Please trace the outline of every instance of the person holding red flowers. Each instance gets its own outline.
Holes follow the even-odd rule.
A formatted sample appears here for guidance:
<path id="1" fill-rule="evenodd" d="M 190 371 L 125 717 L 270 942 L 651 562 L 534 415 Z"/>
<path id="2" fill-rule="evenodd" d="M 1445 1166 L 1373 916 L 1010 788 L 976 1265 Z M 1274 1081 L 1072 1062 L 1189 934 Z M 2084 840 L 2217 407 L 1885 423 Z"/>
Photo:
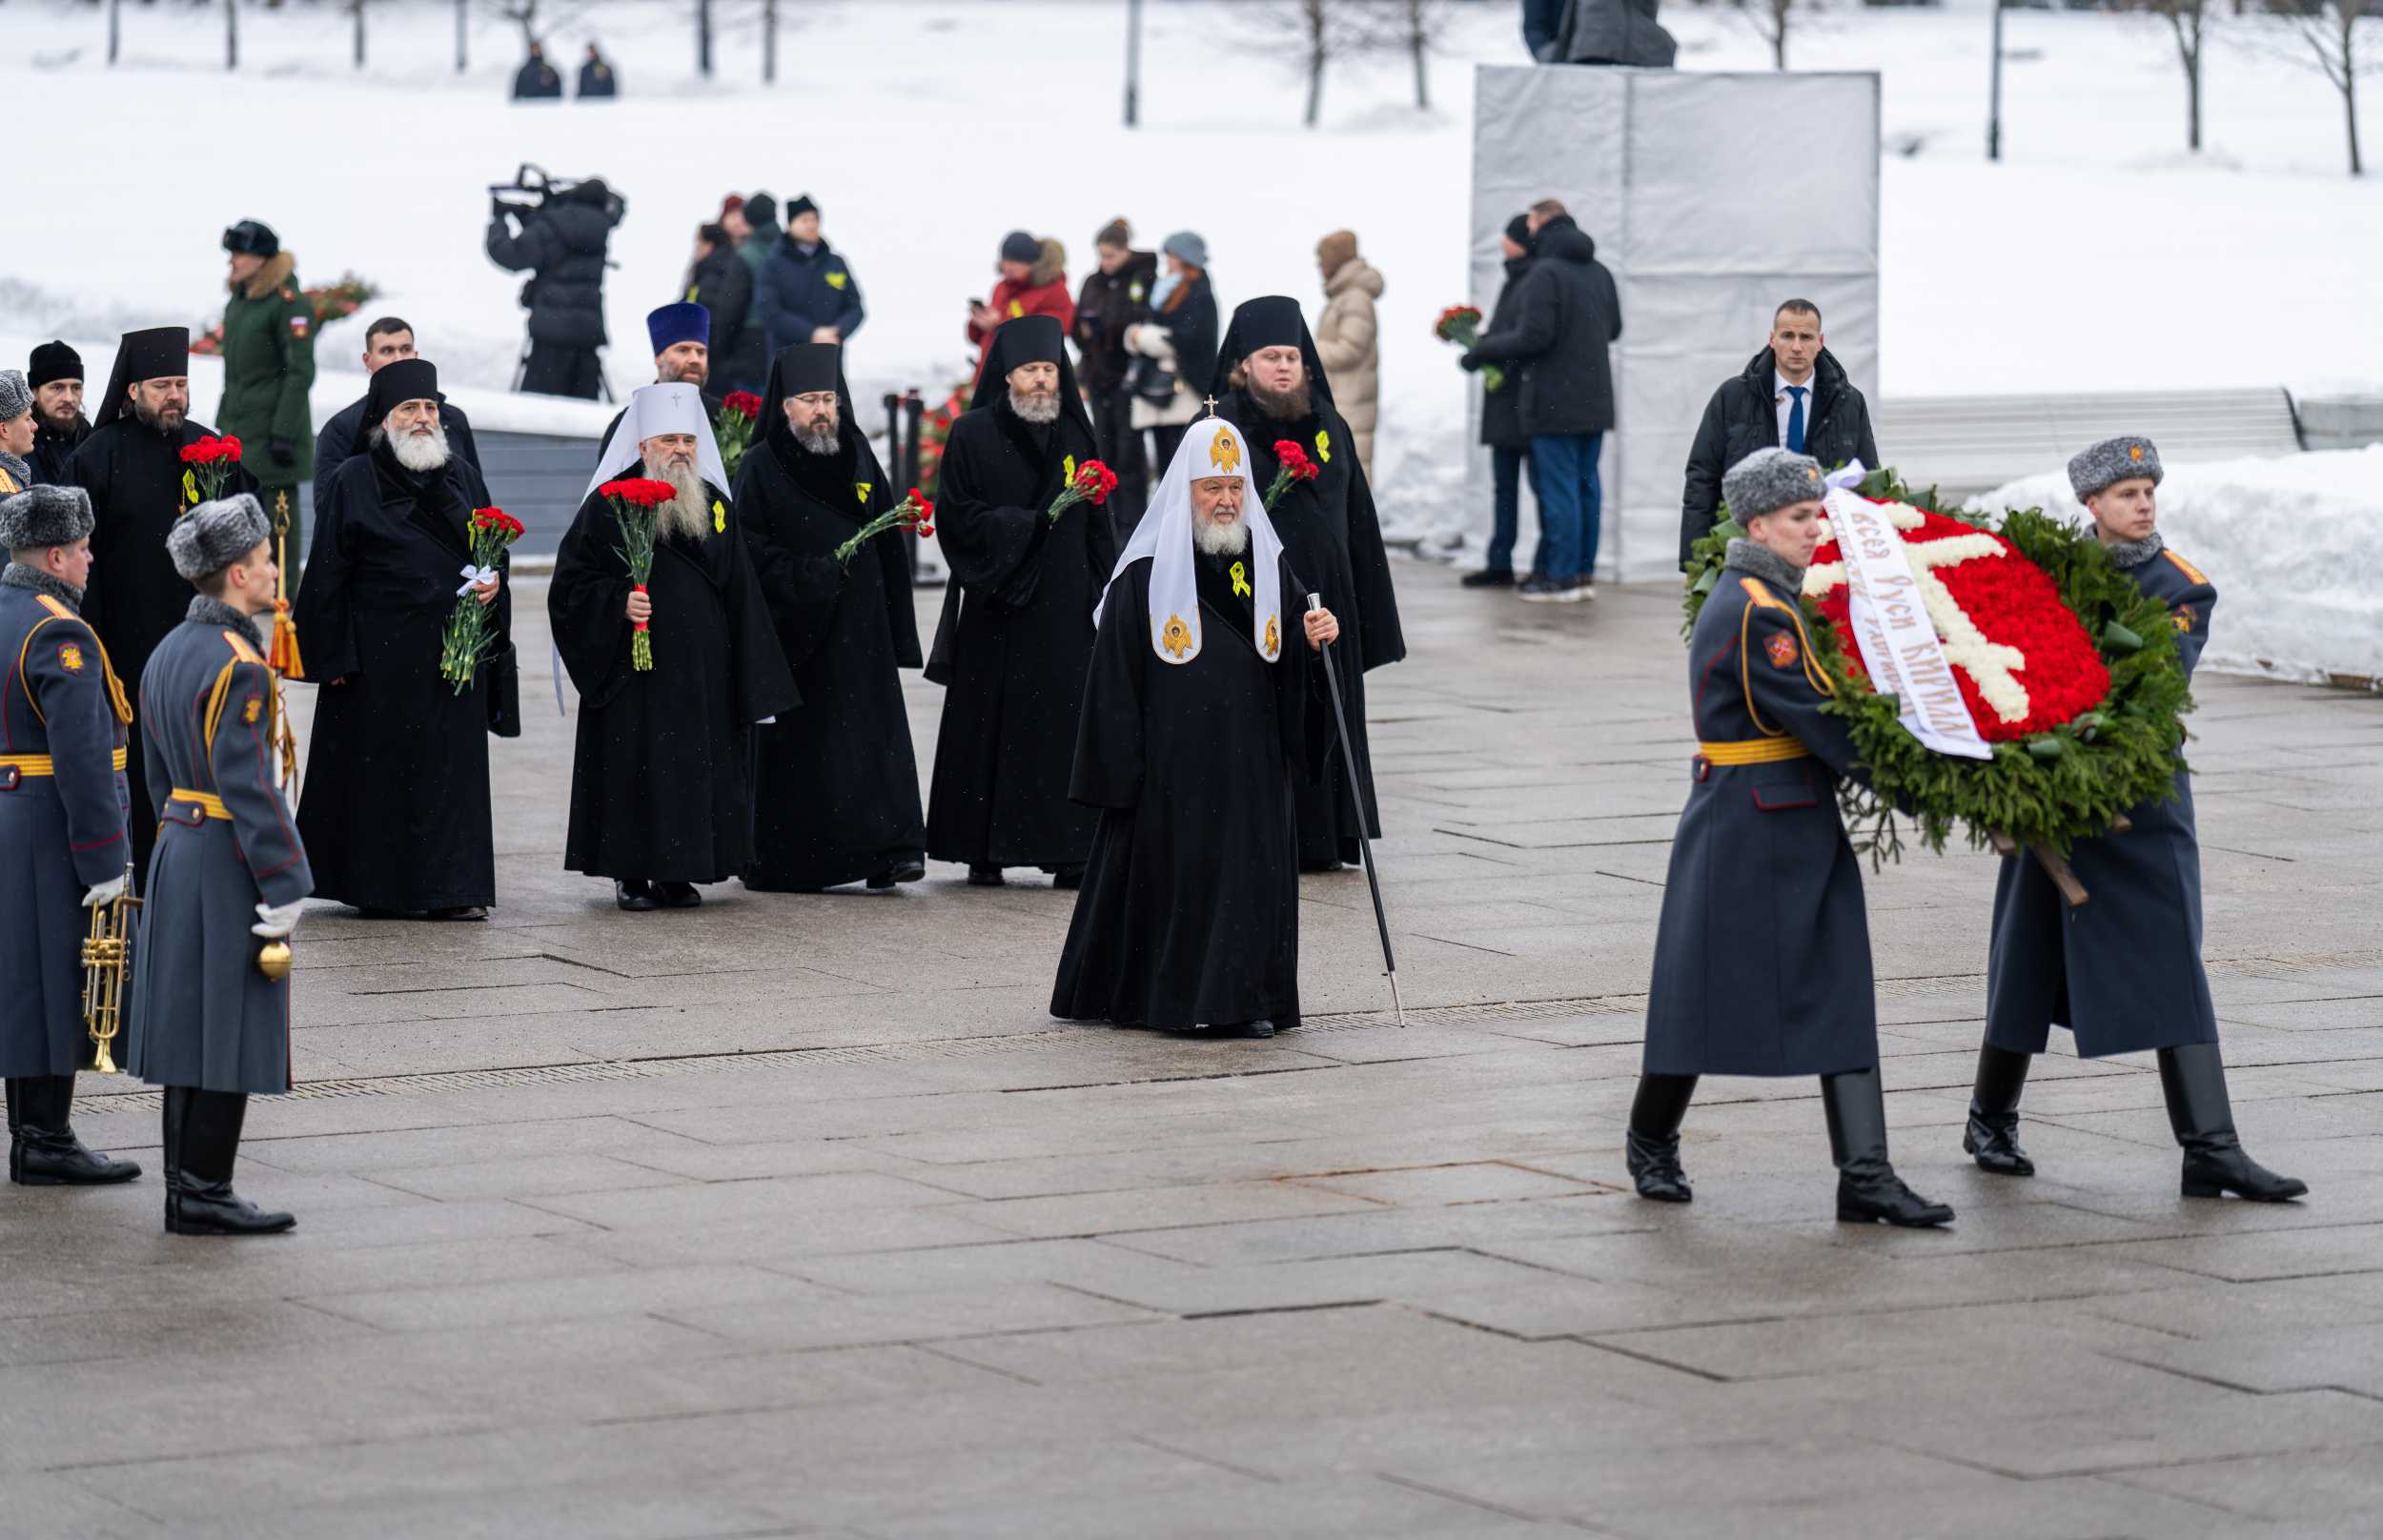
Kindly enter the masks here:
<path id="1" fill-rule="evenodd" d="M 305 677 L 320 685 L 296 821 L 315 872 L 314 895 L 350 904 L 368 917 L 479 922 L 496 899 L 488 737 L 519 735 L 518 676 L 510 631 L 513 605 L 502 555 L 484 571 L 474 559 L 471 520 L 492 499 L 478 469 L 455 452 L 443 426 L 437 368 L 428 360 L 407 357 L 372 374 L 363 419 L 365 451 L 340 464 L 316 513 L 312 554 L 294 611 Z M 444 634 L 458 598 L 482 605 L 488 618 L 486 659 L 461 692 L 440 673 Z"/>
<path id="2" fill-rule="evenodd" d="M 2182 1150 L 2181 1195 L 2279 1203 L 2306 1195 L 2306 1182 L 2273 1173 L 2247 1156 L 2235 1128 L 2204 965 L 2199 855 L 2190 771 L 2179 763 L 2171 794 L 2128 809 L 2126 827 L 2074 842 L 2067 861 L 2091 902 L 2070 907 L 2037 862 L 2024 854 L 2003 859 L 1996 888 L 1988 962 L 1986 1025 L 1963 1145 L 1983 1170 L 2002 1176 L 2031 1177 L 2036 1167 L 2018 1141 L 2018 1104 L 2033 1056 L 2046 1051 L 2053 1023 L 2068 1028 L 2080 1058 L 2153 1050 L 2172 1133 Z M 2130 435 L 2095 443 L 2072 458 L 2067 470 L 2110 562 L 2168 607 L 2188 678 L 2206 642 L 2218 592 L 2200 570 L 2164 543 L 2157 527 L 2158 452 L 2150 439 Z"/>

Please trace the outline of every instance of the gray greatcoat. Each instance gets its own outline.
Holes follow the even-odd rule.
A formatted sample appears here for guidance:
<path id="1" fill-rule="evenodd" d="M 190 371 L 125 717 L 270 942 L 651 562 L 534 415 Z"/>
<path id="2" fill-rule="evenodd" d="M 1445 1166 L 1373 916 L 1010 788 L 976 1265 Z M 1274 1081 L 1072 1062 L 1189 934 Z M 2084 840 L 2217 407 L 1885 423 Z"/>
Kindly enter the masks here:
<path id="1" fill-rule="evenodd" d="M 2202 961 L 2203 921 L 2197 836 L 2188 769 L 2174 771 L 2172 797 L 2150 799 L 2128 811 L 2128 831 L 2076 841 L 2068 860 L 2089 901 L 2072 909 L 2031 857 L 2005 858 L 1997 881 L 1989 950 L 1986 1043 L 2013 1052 L 2043 1053 L 2053 1023 L 2070 1028 L 2078 1055 L 2088 1058 L 2217 1041 L 2216 1020 Z M 2217 591 L 2198 570 L 2173 552 L 2147 540 L 2129 573 L 2143 592 L 2167 603 L 2189 677 L 2206 642 Z"/>
<path id="2" fill-rule="evenodd" d="M 253 622 L 202 595 L 151 657 L 141 681 L 139 712 L 148 782 L 161 828 L 144 883 L 144 933 L 135 956 L 128 1069 L 152 1084 L 226 1092 L 278 1093 L 290 1089 L 289 980 L 268 981 L 255 966 L 262 941 L 251 934 L 258 902 L 285 905 L 308 896 L 313 880 L 292 814 L 274 780 L 276 762 L 268 743 L 275 685 Z M 214 816 L 191 792 L 218 798 L 229 818 Z"/>
<path id="3" fill-rule="evenodd" d="M 124 757 L 130 710 L 95 633 L 79 618 L 74 590 L 14 564 L 0 576 L 0 1069 L 9 1079 L 72 1074 L 92 1057 L 82 1011 L 80 953 L 90 916 L 80 903 L 87 888 L 126 874 L 130 861 Z"/>
<path id="4" fill-rule="evenodd" d="M 1670 859 L 1651 983 L 1643 1068 L 1650 1074 L 1822 1075 L 1873 1067 L 1878 1060 L 1872 962 L 1859 866 L 1835 800 L 1838 778 L 1860 774 L 1843 719 L 1820 710 L 1830 692 L 1805 631 L 1789 568 L 1739 541 L 1694 626 L 1689 644 L 1689 678 L 1699 751 Z"/>

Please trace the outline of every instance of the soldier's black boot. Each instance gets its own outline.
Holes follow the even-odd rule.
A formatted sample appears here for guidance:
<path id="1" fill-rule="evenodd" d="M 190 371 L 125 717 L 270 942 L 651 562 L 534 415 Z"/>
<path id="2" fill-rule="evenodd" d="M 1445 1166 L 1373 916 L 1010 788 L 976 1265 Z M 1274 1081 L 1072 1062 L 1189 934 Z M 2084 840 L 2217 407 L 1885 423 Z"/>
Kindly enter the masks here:
<path id="1" fill-rule="evenodd" d="M 2021 1177 L 2035 1175 L 2035 1165 L 2017 1142 L 2018 1105 L 2033 1056 L 1986 1044 L 1981 1047 L 1975 1085 L 1963 1142 L 1964 1150 L 1974 1157 L 1980 1168 L 1994 1174 Z"/>
<path id="2" fill-rule="evenodd" d="M 168 1086 L 162 1090 L 161 1140 L 166 1195 L 165 1204 L 168 1231 L 172 1231 L 176 1212 L 177 1198 L 181 1188 L 180 1144 L 190 1090 L 185 1087 Z"/>
<path id="3" fill-rule="evenodd" d="M 1822 1076 L 1821 1084 L 1833 1158 L 1841 1175 L 1836 1202 L 1839 1221 L 1867 1223 L 1878 1221 L 1904 1227 L 1926 1227 L 1945 1225 L 1955 1218 L 1952 1207 L 1918 1196 L 1894 1172 L 1889 1161 L 1883 1086 L 1877 1068 Z"/>
<path id="4" fill-rule="evenodd" d="M 72 1075 L 25 1078 L 9 1083 L 11 1124 L 10 1177 L 15 1184 L 31 1185 L 91 1185 L 118 1184 L 137 1178 L 141 1168 L 132 1162 L 118 1160 L 86 1148 L 76 1137 L 70 1123 L 74 1079 Z"/>
<path id="5" fill-rule="evenodd" d="M 234 1191 L 231 1184 L 247 1102 L 245 1094 L 185 1089 L 179 1142 L 179 1190 L 168 1197 L 167 1231 L 186 1235 L 238 1235 L 275 1233 L 292 1228 L 295 1220 L 290 1213 L 261 1210 Z"/>
<path id="6" fill-rule="evenodd" d="M 1640 1197 L 1653 1201 L 1684 1204 L 1692 1201 L 1692 1189 L 1679 1157 L 1679 1132 L 1699 1079 L 1695 1076 L 1649 1073 L 1643 1073 L 1632 1107 L 1625 1144 L 1625 1163 Z"/>
<path id="7" fill-rule="evenodd" d="M 2185 1197 L 2218 1198 L 2230 1191 L 2253 1202 L 2281 1202 L 2302 1197 L 2309 1189 L 2304 1182 L 2271 1172 L 2251 1160 L 2241 1146 L 2232 1120 L 2220 1050 L 2214 1043 L 2159 1049 L 2156 1057 L 2169 1116 L 2183 1155 L 2181 1191 Z"/>

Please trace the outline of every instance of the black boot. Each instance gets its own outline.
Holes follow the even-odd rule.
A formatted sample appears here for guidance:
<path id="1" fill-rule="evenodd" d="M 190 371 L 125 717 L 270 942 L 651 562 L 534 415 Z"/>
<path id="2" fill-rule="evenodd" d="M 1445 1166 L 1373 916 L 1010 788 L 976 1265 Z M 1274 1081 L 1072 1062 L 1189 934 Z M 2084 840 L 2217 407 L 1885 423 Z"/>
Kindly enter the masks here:
<path id="1" fill-rule="evenodd" d="M 2271 1172 L 2251 1160 L 2242 1148 L 2232 1120 L 2220 1050 L 2215 1043 L 2159 1049 L 2156 1057 L 2169 1120 L 2183 1155 L 2181 1191 L 2185 1197 L 2218 1198 L 2230 1191 L 2251 1202 L 2281 1202 L 2298 1198 L 2309 1191 L 2306 1183 Z"/>
<path id="2" fill-rule="evenodd" d="M 1955 1217 L 1951 1207 L 1916 1195 L 1894 1172 L 1887 1154 L 1887 1136 L 1881 1078 L 1877 1068 L 1822 1076 L 1823 1098 L 1834 1159 L 1840 1173 L 1836 1214 L 1840 1221 L 1866 1223 L 1878 1221 L 1904 1227 L 1927 1227 L 1947 1224 Z"/>
<path id="3" fill-rule="evenodd" d="M 8 1082 L 11 1128 L 10 1179 L 25 1185 L 109 1185 L 132 1180 L 141 1174 L 139 1165 L 87 1149 L 74 1135 L 70 1120 L 74 1075 L 32 1077 Z"/>
<path id="4" fill-rule="evenodd" d="M 162 1089 L 161 1134 L 169 1232 L 172 1228 L 176 1197 L 181 1187 L 180 1148 L 190 1089 L 186 1087 L 167 1086 Z"/>
<path id="5" fill-rule="evenodd" d="M 2017 1142 L 2018 1105 L 2033 1056 L 1986 1044 L 1981 1047 L 1973 1097 L 1963 1141 L 1963 1149 L 1974 1157 L 1980 1168 L 1994 1174 L 2021 1177 L 2035 1175 L 2035 1165 Z"/>
<path id="6" fill-rule="evenodd" d="M 1692 1201 L 1692 1190 L 1679 1157 L 1679 1131 L 1698 1082 L 1698 1076 L 1648 1073 L 1643 1073 L 1632 1106 L 1625 1146 L 1626 1166 L 1641 1198 L 1661 1202 L 1685 1204 Z"/>
<path id="7" fill-rule="evenodd" d="M 292 1228 L 295 1218 L 287 1212 L 261 1211 L 233 1190 L 231 1181 L 245 1113 L 246 1094 L 186 1089 L 179 1136 L 179 1190 L 169 1194 L 165 1226 L 169 1232 L 187 1235 L 235 1235 L 275 1233 Z"/>

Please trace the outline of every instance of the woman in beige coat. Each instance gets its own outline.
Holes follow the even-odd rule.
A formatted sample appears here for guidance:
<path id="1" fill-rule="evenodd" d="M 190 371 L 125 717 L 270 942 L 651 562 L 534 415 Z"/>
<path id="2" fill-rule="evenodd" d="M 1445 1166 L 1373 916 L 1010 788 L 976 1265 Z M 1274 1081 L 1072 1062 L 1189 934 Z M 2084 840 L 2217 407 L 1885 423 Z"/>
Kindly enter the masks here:
<path id="1" fill-rule="evenodd" d="M 1374 476 L 1373 453 L 1378 396 L 1378 356 L 1375 302 L 1384 290 L 1384 278 L 1358 254 L 1354 233 L 1339 230 L 1320 239 L 1316 253 L 1328 300 L 1314 331 L 1314 342 L 1336 405 L 1355 439 L 1359 460 L 1370 483 Z"/>

